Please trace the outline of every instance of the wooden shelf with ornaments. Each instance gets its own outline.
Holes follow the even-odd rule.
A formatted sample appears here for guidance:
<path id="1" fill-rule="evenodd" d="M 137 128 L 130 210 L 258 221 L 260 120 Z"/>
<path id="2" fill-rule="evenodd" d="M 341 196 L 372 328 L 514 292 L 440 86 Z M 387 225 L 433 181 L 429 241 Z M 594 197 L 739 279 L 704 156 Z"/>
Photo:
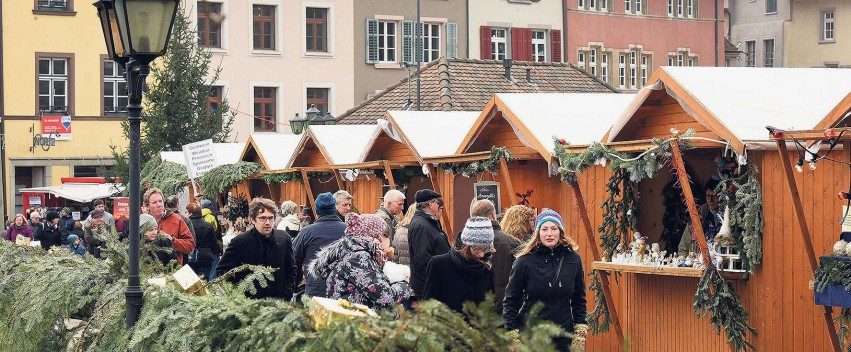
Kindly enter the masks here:
<path id="1" fill-rule="evenodd" d="M 688 277 L 700 278 L 703 274 L 703 269 L 683 267 L 659 266 L 626 264 L 598 261 L 593 261 L 591 267 L 592 270 L 599 270 L 603 271 L 642 274 L 669 276 Z M 733 280 L 739 280 L 744 278 L 744 273 L 722 272 L 725 278 Z"/>

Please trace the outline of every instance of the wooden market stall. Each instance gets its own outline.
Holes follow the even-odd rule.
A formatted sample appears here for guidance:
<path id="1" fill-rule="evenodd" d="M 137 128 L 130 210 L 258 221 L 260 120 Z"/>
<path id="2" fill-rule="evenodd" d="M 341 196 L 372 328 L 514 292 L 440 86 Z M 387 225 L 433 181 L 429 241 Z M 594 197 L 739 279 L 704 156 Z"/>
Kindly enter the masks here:
<path id="1" fill-rule="evenodd" d="M 232 143 L 213 143 L 213 149 L 216 157 L 214 167 L 226 165 L 234 164 L 241 160 L 241 155 L 245 147 L 245 143 L 237 142 Z M 186 157 L 184 151 L 160 151 L 160 160 L 176 163 L 184 167 L 186 166 Z M 195 202 L 195 196 L 196 192 L 190 191 L 198 185 L 192 185 L 190 181 L 187 186 L 190 190 L 188 194 L 188 202 Z M 221 204 L 225 204 L 228 199 L 223 199 L 217 195 L 207 195 L 207 197 L 214 198 L 218 198 L 217 201 Z"/>
<path id="2" fill-rule="evenodd" d="M 441 217 L 444 229 L 454 242 L 454 233 L 451 229 L 459 229 L 464 226 L 459 226 L 453 222 L 454 214 L 448 211 L 449 205 L 455 201 L 451 193 L 444 193 L 451 190 L 456 179 L 461 176 L 446 173 L 436 169 L 431 163 L 424 161 L 429 158 L 439 158 L 453 155 L 480 113 L 476 112 L 452 111 L 389 111 L 385 114 L 388 124 L 382 124 L 388 136 L 402 142 L 413 156 L 421 172 L 411 172 L 415 174 L 423 174 L 429 178 L 427 182 L 424 177 L 413 178 L 405 191 L 408 202 L 412 204 L 416 190 L 429 188 L 443 195 L 447 205 L 442 212 Z"/>
<path id="3" fill-rule="evenodd" d="M 830 312 L 816 306 L 808 282 L 813 279 L 812 253 L 826 253 L 838 237 L 842 203 L 834 195 L 846 189 L 851 174 L 846 167 L 833 163 L 821 163 L 805 177 L 797 174 L 792 184 L 803 190 L 799 206 L 790 202 L 795 194 L 787 184 L 790 159 L 797 162 L 798 154 L 786 151 L 785 144 L 770 141 L 764 126 L 779 126 L 806 129 L 845 126 L 851 100 L 851 72 L 822 69 L 784 69 L 659 67 L 599 145 L 564 147 L 569 154 L 560 155 L 561 173 L 578 178 L 577 193 L 584 197 L 583 206 L 569 216 L 572 229 L 594 233 L 599 246 L 602 238 L 597 232 L 605 220 L 619 217 L 599 207 L 608 201 L 625 202 L 623 196 L 611 198 L 607 183 L 613 180 L 612 167 L 593 167 L 615 159 L 624 181 L 615 185 L 625 195 L 629 189 L 638 218 L 635 227 L 620 235 L 631 236 L 635 230 L 648 237 L 648 243 L 659 241 L 668 226 L 664 197 L 666 186 L 675 185 L 674 207 L 687 207 L 687 226 L 693 227 L 702 256 L 707 257 L 707 246 L 696 209 L 703 191 L 701 186 L 714 173 L 727 169 L 734 175 L 744 174 L 735 184 L 722 190 L 722 195 L 744 213 L 733 212 L 733 232 L 749 241 L 745 248 L 752 274 L 741 277 L 730 275 L 708 291 L 697 291 L 700 276 L 690 269 L 594 262 L 585 271 L 622 272 L 618 283 L 608 279 L 612 297 L 606 297 L 613 324 L 619 325 L 633 350 L 713 351 L 734 349 L 727 339 L 749 343 L 758 351 L 839 351 Z M 750 316 L 735 313 L 724 317 L 753 326 L 757 334 L 732 332 L 722 327 L 719 336 L 708 318 L 696 318 L 694 310 L 696 291 L 712 300 L 719 299 L 714 290 L 732 288 L 740 299 L 719 298 L 732 306 L 739 304 Z M 589 350 L 620 351 L 605 334 L 588 337 Z M 588 289 L 589 311 L 595 307 L 595 291 Z M 589 169 L 577 174 L 571 169 L 580 165 Z M 850 160 L 847 149 L 836 159 Z M 764 229 L 758 232 L 761 218 L 764 214 Z M 685 164 L 694 171 L 687 174 Z M 731 311 L 708 312 L 725 314 Z"/>
<path id="4" fill-rule="evenodd" d="M 266 173 L 288 173 L 297 172 L 303 180 L 307 180 L 305 191 L 311 205 L 318 194 L 325 192 L 335 192 L 341 189 L 348 190 L 353 196 L 353 206 L 361 212 L 372 212 L 377 209 L 376 200 L 381 189 L 381 182 L 374 177 L 365 175 L 356 175 L 354 171 L 350 173 L 338 171 L 342 168 L 335 165 L 348 165 L 361 162 L 365 155 L 365 151 L 378 136 L 380 129 L 377 125 L 315 125 L 308 128 L 296 149 L 293 158 L 285 168 L 270 170 Z M 346 174 L 351 177 L 345 179 Z"/>
<path id="5" fill-rule="evenodd" d="M 297 147 L 305 136 L 277 133 L 254 133 L 249 136 L 239 160 L 244 161 L 260 163 L 264 170 L 245 180 L 236 187 L 235 196 L 243 195 L 249 200 L 255 197 L 266 197 L 279 204 L 284 200 L 292 200 L 302 206 L 308 204 L 304 187 L 298 182 L 292 182 L 269 184 L 262 179 L 262 174 L 267 170 L 277 170 L 284 169 L 291 162 Z"/>

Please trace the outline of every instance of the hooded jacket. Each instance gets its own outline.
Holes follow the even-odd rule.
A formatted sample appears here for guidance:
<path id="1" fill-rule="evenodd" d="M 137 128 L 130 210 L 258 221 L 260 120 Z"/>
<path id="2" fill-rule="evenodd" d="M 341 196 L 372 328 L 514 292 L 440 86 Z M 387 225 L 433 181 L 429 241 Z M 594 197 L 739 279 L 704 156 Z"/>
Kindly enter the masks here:
<path id="1" fill-rule="evenodd" d="M 338 240 L 344 236 L 346 225 L 334 214 L 322 216 L 314 223 L 304 228 L 297 237 L 294 243 L 294 255 L 296 267 L 296 281 L 300 282 L 304 270 L 316 257 L 318 252 L 328 245 Z M 325 297 L 326 289 L 326 285 L 324 280 L 310 275 L 305 275 L 306 283 L 305 293 L 309 296 L 314 296 Z"/>
<path id="2" fill-rule="evenodd" d="M 410 266 L 411 261 L 408 240 L 408 228 L 399 226 L 397 229 L 392 240 L 391 244 L 395 251 L 395 259 L 399 264 L 408 265 Z"/>
<path id="3" fill-rule="evenodd" d="M 44 222 L 40 224 L 39 229 L 35 234 L 34 239 L 40 241 L 42 249 L 48 250 L 54 246 L 58 246 L 62 245 L 63 240 L 59 226 L 54 224 L 50 222 Z"/>
<path id="4" fill-rule="evenodd" d="M 464 258 L 458 250 L 452 249 L 448 253 L 432 257 L 428 264 L 427 277 L 423 294 L 423 299 L 435 299 L 444 303 L 452 309 L 458 312 L 462 312 L 463 303 L 467 301 L 478 303 L 484 301 L 486 293 L 494 290 L 493 272 L 481 263 L 477 261 Z"/>
<path id="5" fill-rule="evenodd" d="M 295 214 L 289 214 L 281 219 L 281 220 L 276 227 L 279 231 L 280 230 L 287 232 L 294 240 L 302 228 L 301 219 Z"/>
<path id="6" fill-rule="evenodd" d="M 209 259 L 213 259 L 215 254 L 221 254 L 221 251 L 216 241 L 214 232 L 210 224 L 206 221 L 202 215 L 191 215 L 189 218 L 196 231 L 196 248 L 198 251 L 199 258 Z"/>
<path id="7" fill-rule="evenodd" d="M 492 258 L 493 268 L 492 266 L 495 298 L 495 307 L 498 312 L 502 313 L 502 302 L 504 298 L 506 288 L 517 250 L 521 243 L 518 239 L 503 232 L 500 226 L 496 221 L 492 221 L 494 233 L 494 244 L 495 252 Z"/>
<path id="8" fill-rule="evenodd" d="M 195 241 L 186 222 L 184 222 L 183 217 L 179 214 L 174 213 L 167 209 L 166 209 L 163 217 L 159 220 L 158 225 L 159 230 L 173 236 L 172 244 L 174 249 L 178 255 L 178 265 L 181 266 L 184 264 L 183 257 L 192 252 L 195 248 Z"/>
<path id="9" fill-rule="evenodd" d="M 543 302 L 543 307 L 539 313 L 538 318 L 551 321 L 559 325 L 568 332 L 572 332 L 574 324 L 585 324 L 586 308 L 584 273 L 580 256 L 577 252 L 564 245 L 559 245 L 552 249 L 539 245 L 516 260 L 511 272 L 503 303 L 503 315 L 508 331 L 523 327 L 529 309 L 538 302 Z M 563 259 L 559 276 L 555 277 L 561 258 Z"/>
<path id="10" fill-rule="evenodd" d="M 383 271 L 376 258 L 377 251 L 383 251 L 377 243 L 369 238 L 357 236 L 346 236 L 321 250 L 314 261 L 308 266 L 308 275 L 322 279 L 326 284 L 324 296 L 333 299 L 343 298 L 355 303 L 363 304 L 371 308 L 378 309 L 392 306 L 393 303 L 399 303 L 410 296 L 411 292 L 409 283 L 402 281 L 391 284 Z"/>
<path id="11" fill-rule="evenodd" d="M 422 294 L 424 289 L 427 276 L 427 267 L 430 259 L 434 256 L 447 253 L 451 248 L 448 241 L 448 237 L 443 230 L 439 221 L 429 214 L 422 210 L 417 210 L 414 215 L 408 227 L 408 237 L 409 251 L 411 259 L 411 284 L 412 288 L 416 294 Z"/>
<path id="12" fill-rule="evenodd" d="M 273 230 L 269 237 L 263 235 L 253 227 L 252 229 L 233 238 L 222 257 L 216 269 L 217 276 L 221 277 L 230 270 L 244 264 L 268 266 L 277 269 L 274 273 L 274 279 L 264 288 L 255 282 L 256 294 L 248 294 L 253 298 L 281 298 L 287 300 L 292 299 L 295 282 L 295 265 L 292 254 L 292 243 L 290 237 L 281 231 Z M 250 272 L 242 271 L 232 277 L 231 282 L 238 283 L 244 279 Z"/>

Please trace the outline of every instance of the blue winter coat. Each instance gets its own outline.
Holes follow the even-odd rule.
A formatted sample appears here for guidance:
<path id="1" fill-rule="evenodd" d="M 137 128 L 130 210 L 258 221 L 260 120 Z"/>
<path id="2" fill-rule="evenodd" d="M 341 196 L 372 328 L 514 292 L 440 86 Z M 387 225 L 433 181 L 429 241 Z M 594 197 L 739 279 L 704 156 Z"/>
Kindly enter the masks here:
<path id="1" fill-rule="evenodd" d="M 86 251 L 86 247 L 81 244 L 76 245 L 76 246 L 72 243 L 73 244 L 68 244 L 67 246 L 71 251 L 74 254 L 80 255 L 81 257 L 85 258 Z"/>
<path id="2" fill-rule="evenodd" d="M 294 255 L 296 267 L 296 285 L 300 282 L 306 267 L 315 259 L 318 252 L 325 247 L 343 237 L 346 225 L 335 215 L 327 215 L 320 218 L 314 223 L 301 230 L 294 243 Z M 306 280 L 305 294 L 309 296 L 313 296 L 326 297 L 326 283 L 324 279 L 316 278 L 311 275 L 304 275 Z"/>

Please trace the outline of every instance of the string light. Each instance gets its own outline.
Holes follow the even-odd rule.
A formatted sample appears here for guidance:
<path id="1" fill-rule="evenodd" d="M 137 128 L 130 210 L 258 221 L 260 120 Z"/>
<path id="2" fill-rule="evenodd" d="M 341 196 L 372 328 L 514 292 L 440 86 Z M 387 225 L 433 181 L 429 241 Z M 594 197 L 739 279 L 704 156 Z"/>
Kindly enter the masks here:
<path id="1" fill-rule="evenodd" d="M 811 171 L 815 171 L 816 169 L 816 164 L 814 161 L 809 163 L 809 168 Z"/>
<path id="2" fill-rule="evenodd" d="M 803 172 L 803 168 L 802 167 L 804 163 L 804 156 L 800 157 L 796 164 L 795 169 L 796 171 L 800 173 Z"/>

